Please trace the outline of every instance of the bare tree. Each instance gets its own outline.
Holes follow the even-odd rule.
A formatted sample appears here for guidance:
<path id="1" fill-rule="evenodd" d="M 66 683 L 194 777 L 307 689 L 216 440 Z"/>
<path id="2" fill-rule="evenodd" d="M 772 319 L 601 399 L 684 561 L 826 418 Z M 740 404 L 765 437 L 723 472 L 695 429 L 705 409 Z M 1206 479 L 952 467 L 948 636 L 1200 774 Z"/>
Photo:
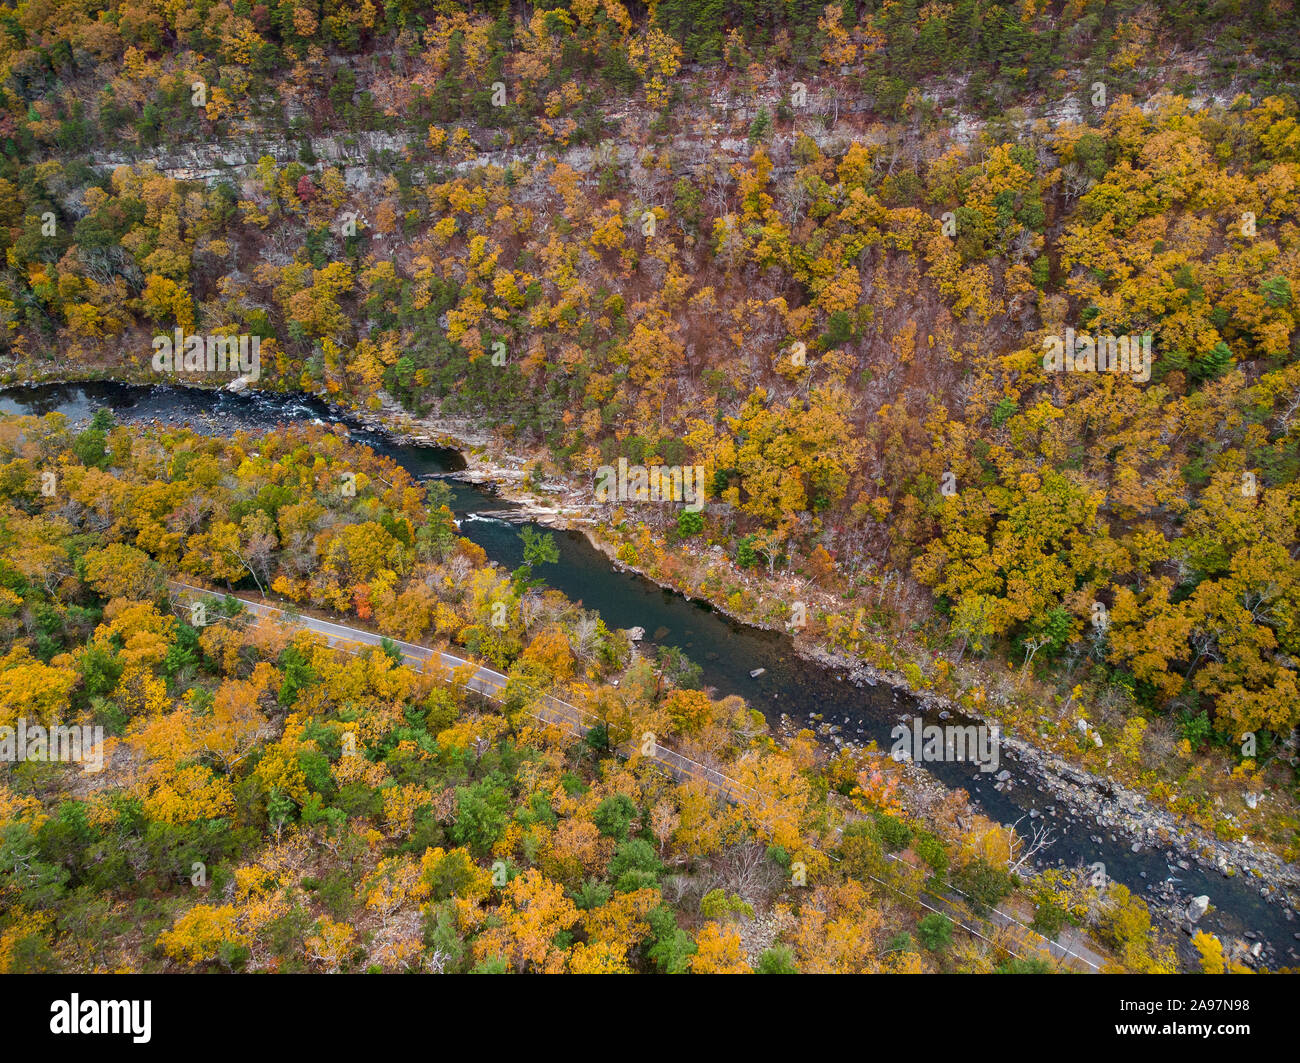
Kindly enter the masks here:
<path id="1" fill-rule="evenodd" d="M 599 620 L 597 616 L 589 614 L 584 614 L 578 618 L 573 627 L 573 633 L 571 641 L 573 650 L 578 659 L 584 663 L 588 663 L 594 660 L 599 648 L 598 628 Z"/>
<path id="2" fill-rule="evenodd" d="M 1051 644 L 1052 640 L 1047 635 L 1026 639 L 1024 643 L 1026 655 L 1019 681 L 1023 683 L 1029 668 L 1038 651 Z"/>
<path id="3" fill-rule="evenodd" d="M 1010 830 L 1008 870 L 1012 873 L 1018 873 L 1038 854 L 1050 846 L 1054 840 L 1054 835 L 1046 822 L 1032 821 L 1028 837 L 1021 836 L 1017 829 L 1024 817 L 1020 818 L 1011 826 Z"/>
<path id="4" fill-rule="evenodd" d="M 1297 411 L 1300 410 L 1300 390 L 1297 391 L 1285 409 L 1279 416 L 1278 420 L 1281 427 L 1285 432 L 1290 429 L 1291 423 Z"/>
<path id="5" fill-rule="evenodd" d="M 238 549 L 232 547 L 227 550 L 254 579 L 261 594 L 265 597 L 265 588 L 254 566 L 255 562 L 261 563 L 257 555 L 260 551 L 259 536 L 255 536 L 242 552 Z"/>
<path id="6" fill-rule="evenodd" d="M 1067 202 L 1076 199 L 1090 188 L 1094 182 L 1078 165 L 1072 162 L 1063 167 L 1063 191 Z"/>

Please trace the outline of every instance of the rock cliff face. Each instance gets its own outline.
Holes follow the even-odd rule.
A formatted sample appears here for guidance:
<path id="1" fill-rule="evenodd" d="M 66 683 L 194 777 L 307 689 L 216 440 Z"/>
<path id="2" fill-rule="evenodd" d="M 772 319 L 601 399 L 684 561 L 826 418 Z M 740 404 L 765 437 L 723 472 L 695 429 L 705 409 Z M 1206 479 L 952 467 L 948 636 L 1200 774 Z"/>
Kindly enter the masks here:
<path id="1" fill-rule="evenodd" d="M 279 121 L 262 123 L 248 121 L 233 123 L 219 141 L 176 140 L 159 147 L 134 151 L 118 148 L 93 154 L 88 161 L 98 169 L 147 164 L 177 181 L 241 180 L 249 176 L 261 157 L 270 157 L 282 166 L 300 159 L 306 146 L 318 163 L 340 167 L 350 187 L 366 188 L 376 179 L 375 154 L 389 152 L 397 155 L 420 138 L 408 134 L 372 129 L 291 139 L 268 131 L 294 118 L 301 108 L 287 108 Z M 727 135 L 724 130 L 751 123 L 760 112 L 774 112 L 789 93 L 775 78 L 742 98 L 720 87 L 680 109 L 679 121 L 687 131 L 673 136 L 668 145 L 689 172 L 700 173 L 716 165 L 719 157 L 739 162 L 750 155 L 754 146 L 749 139 Z M 557 161 L 587 175 L 607 166 L 628 168 L 644 150 L 646 114 L 612 109 L 603 119 L 608 134 L 599 145 L 562 148 L 545 145 L 507 149 L 489 149 L 452 164 L 454 172 L 467 173 L 486 166 L 504 167 L 516 162 Z M 890 127 L 877 122 L 872 97 L 848 87 L 839 90 L 810 88 L 802 113 L 819 120 L 801 131 L 829 154 L 840 155 L 850 142 L 881 145 L 890 138 Z M 1021 133 L 1041 122 L 1049 129 L 1089 120 L 1075 94 L 1022 107 L 999 126 Z M 945 89 L 941 86 L 923 96 L 929 102 L 946 107 L 944 123 L 948 139 L 957 144 L 972 145 L 990 124 L 953 106 L 963 85 L 958 78 Z M 774 167 L 774 177 L 786 177 L 798 167 L 788 161 L 797 135 L 777 132 L 768 140 L 773 158 L 788 160 Z M 1190 98 L 1190 109 L 1229 104 L 1236 93 L 1227 89 Z M 467 125 L 474 143 L 488 144 L 497 136 L 492 129 L 475 128 L 472 122 Z M 1146 113 L 1159 105 L 1158 95 L 1139 101 Z M 696 67 L 692 74 L 707 77 L 705 68 Z"/>
<path id="2" fill-rule="evenodd" d="M 366 188 L 375 177 L 375 168 L 367 164 L 370 154 L 378 152 L 400 152 L 408 142 L 408 138 L 399 134 L 371 130 L 350 137 L 334 136 L 316 137 L 300 142 L 266 134 L 254 126 L 236 131 L 220 143 L 180 142 L 138 152 L 117 150 L 98 154 L 91 158 L 91 164 L 100 169 L 111 169 L 121 166 L 150 166 L 174 180 L 212 182 L 223 179 L 238 181 L 250 176 L 260 157 L 270 157 L 282 166 L 300 158 L 302 143 L 308 143 L 314 156 L 324 164 L 341 167 L 350 188 Z"/>

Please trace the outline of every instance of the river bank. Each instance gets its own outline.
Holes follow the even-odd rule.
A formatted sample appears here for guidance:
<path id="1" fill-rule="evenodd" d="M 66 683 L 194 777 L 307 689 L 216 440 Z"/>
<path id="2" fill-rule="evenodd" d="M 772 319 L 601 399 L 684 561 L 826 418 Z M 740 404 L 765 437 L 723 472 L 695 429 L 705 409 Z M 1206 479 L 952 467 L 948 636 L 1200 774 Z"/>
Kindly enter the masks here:
<path id="1" fill-rule="evenodd" d="M 1023 779 L 1003 778 L 998 787 L 1033 786 L 1078 814 L 1090 815 L 1100 826 L 1125 839 L 1132 852 L 1161 851 L 1173 869 L 1188 870 L 1192 862 L 1223 877 L 1246 876 L 1262 899 L 1286 908 L 1288 916 L 1300 910 L 1300 868 L 1254 840 L 1227 841 L 1215 837 L 1185 817 L 1154 805 L 1146 795 L 1072 763 L 1002 729 L 1000 741 L 1026 775 Z M 395 435 L 404 442 L 456 447 L 466 455 L 467 468 L 453 478 L 491 489 L 518 509 L 519 518 L 554 528 L 577 531 L 617 569 L 633 572 L 650 582 L 691 599 L 691 592 L 621 558 L 601 519 L 601 504 L 581 499 L 581 491 L 567 480 L 537 480 L 528 473 L 534 456 L 492 452 L 493 443 L 478 432 L 470 436 L 458 434 L 468 422 L 446 418 L 414 418 L 402 411 L 393 416 L 386 402 L 384 412 L 359 415 L 369 426 Z M 1001 724 L 996 716 L 911 683 L 901 672 L 885 669 L 796 634 L 792 639 L 795 652 L 806 661 L 846 672 L 857 687 L 882 685 L 905 692 L 934 716 L 972 719 L 990 726 Z M 1185 900 L 1171 882 L 1155 885 L 1155 905 L 1168 922 L 1191 934 L 1195 921 L 1188 918 Z M 725 601 L 708 598 L 709 606 L 738 623 L 789 634 L 783 627 L 731 609 Z M 818 728 L 824 740 L 834 736 L 828 724 Z"/>
<path id="2" fill-rule="evenodd" d="M 473 442 L 456 431 L 478 427 L 464 420 L 393 418 L 331 406 L 316 397 L 261 392 L 248 396 L 169 388 L 137 389 L 105 381 L 89 389 L 67 384 L 0 398 L 0 409 L 36 413 L 58 409 L 80 420 L 100 405 L 114 406 L 123 420 L 151 420 L 218 434 L 301 420 L 348 425 L 358 439 L 391 455 L 413 472 L 483 484 L 492 492 L 456 487 L 458 512 L 540 523 L 556 529 L 563 557 L 553 583 L 573 600 L 584 599 L 619 627 L 645 623 L 656 645 L 677 645 L 705 665 L 709 683 L 743 696 L 766 715 L 779 735 L 810 726 L 827 746 L 887 747 L 890 723 L 923 714 L 928 722 L 944 718 L 973 719 L 969 709 L 908 684 L 906 677 L 800 639 L 792 641 L 779 627 L 704 603 L 708 596 L 692 595 L 618 560 L 615 544 L 601 535 L 600 516 L 570 483 L 538 480 L 528 455 L 500 451 L 479 431 Z M 1262 938 L 1270 942 L 1252 962 L 1272 967 L 1295 965 L 1294 917 L 1281 890 L 1261 888 L 1293 879 L 1293 868 L 1200 843 L 1175 820 L 1115 789 L 1105 778 L 1077 770 L 1027 745 L 1003 738 L 1005 770 L 995 778 L 945 763 L 906 766 L 918 802 L 939 791 L 966 790 L 974 809 L 1024 832 L 1036 822 L 1049 824 L 1057 834 L 1043 864 L 1070 867 L 1104 862 L 1110 876 L 1134 889 L 1169 926 L 1191 929 L 1184 914 L 1192 897 L 1208 895 L 1212 908 L 1197 924 L 1217 934 L 1239 959 Z M 519 563 L 517 529 L 499 519 L 467 523 L 464 530 L 509 568 Z M 1187 960 L 1188 938 L 1176 935 Z M 513 499 L 520 505 L 513 513 L 502 512 Z"/>
<path id="3" fill-rule="evenodd" d="M 1043 784 L 1045 791 L 1074 809 L 1079 809 L 1130 840 L 1132 851 L 1166 850 L 1172 863 L 1185 869 L 1189 859 L 1226 877 L 1244 873 L 1257 881 L 1259 896 L 1300 912 L 1300 868 L 1255 842 L 1226 842 L 1209 835 L 1182 817 L 1152 805 L 1145 795 L 1074 765 L 1003 730 L 1000 743 Z M 519 486 L 520 477 L 480 459 L 472 483 L 495 485 L 502 497 L 520 507 L 520 515 L 551 526 L 579 531 L 612 565 L 691 599 L 690 593 L 618 558 L 616 545 L 602 534 L 599 521 L 581 508 L 575 519 L 571 506 L 546 506 L 528 488 Z M 990 726 L 1001 724 L 997 718 L 910 683 L 904 675 L 797 636 L 792 639 L 796 653 L 806 661 L 847 672 L 856 686 L 884 685 L 907 693 L 935 716 L 970 718 Z M 709 599 L 712 608 L 738 622 L 782 633 L 784 628 L 730 610 L 725 602 Z M 1166 913 L 1172 923 L 1186 923 L 1171 890 Z M 1002 784 L 1008 788 L 1016 784 L 1009 779 Z M 820 736 L 829 737 L 828 728 Z"/>

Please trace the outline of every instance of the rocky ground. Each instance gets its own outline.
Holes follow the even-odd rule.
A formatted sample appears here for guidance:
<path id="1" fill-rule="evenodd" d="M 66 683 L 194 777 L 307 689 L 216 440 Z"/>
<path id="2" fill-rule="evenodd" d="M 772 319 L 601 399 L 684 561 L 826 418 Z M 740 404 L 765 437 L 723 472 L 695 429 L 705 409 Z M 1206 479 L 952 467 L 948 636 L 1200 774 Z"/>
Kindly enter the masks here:
<path id="1" fill-rule="evenodd" d="M 1249 875 L 1262 897 L 1283 907 L 1289 920 L 1300 910 L 1300 868 L 1249 839 L 1225 843 L 1178 816 L 1151 804 L 1144 796 L 1004 733 L 1002 747 L 1012 752 L 1023 777 L 1017 781 L 1007 769 L 997 775 L 995 787 L 1034 786 L 1070 811 L 1071 818 L 1091 817 L 1099 827 L 1129 842 L 1133 852 L 1163 850 L 1170 867 L 1186 869 L 1194 862 L 1224 876 Z M 615 548 L 600 533 L 601 507 L 568 481 L 532 481 L 527 456 L 489 452 L 492 441 L 479 432 L 459 434 L 469 423 L 445 418 L 414 420 L 394 407 L 372 417 L 374 425 L 399 434 L 404 441 L 453 446 L 466 452 L 467 469 L 457 477 L 479 485 L 492 485 L 502 498 L 518 506 L 520 516 L 551 527 L 579 530 L 620 569 L 633 568 L 615 559 Z M 805 659 L 845 671 L 857 686 L 882 684 L 912 693 L 927 710 L 979 717 L 932 692 L 913 689 L 902 675 L 882 670 L 798 638 L 794 648 Z M 1153 883 L 1143 895 L 1158 918 L 1190 935 L 1205 909 L 1202 898 L 1186 895 L 1170 882 Z M 1248 930 L 1243 939 L 1225 941 L 1226 949 L 1243 963 L 1287 962 L 1265 950 Z M 925 770 L 909 765 L 909 786 L 919 792 L 928 787 L 945 789 Z M 818 722 L 818 734 L 829 745 L 853 744 L 837 735 L 835 725 Z M 760 627 L 752 617 L 731 615 L 723 603 L 713 602 L 714 607 L 740 621 Z M 641 571 L 640 575 L 669 589 L 677 589 Z M 1300 959 L 1294 948 L 1290 960 Z"/>
<path id="2" fill-rule="evenodd" d="M 996 776 L 996 787 L 1035 786 L 1070 810 L 1072 816 L 1089 815 L 1101 827 L 1127 840 L 1135 853 L 1147 849 L 1165 850 L 1170 867 L 1189 868 L 1191 861 L 1226 876 L 1250 874 L 1263 898 L 1284 906 L 1289 921 L 1300 908 L 1300 869 L 1252 841 L 1223 842 L 1146 800 L 1141 794 L 1077 767 L 1018 738 L 1002 734 L 1003 748 L 1012 752 L 1024 777 L 1016 781 L 1008 770 Z M 599 532 L 601 507 L 569 481 L 535 481 L 530 472 L 530 459 L 524 455 L 494 452 L 497 442 L 470 418 L 414 418 L 384 394 L 381 408 L 375 412 L 352 412 L 355 421 L 387 433 L 398 442 L 454 447 L 465 455 L 467 468 L 455 476 L 467 482 L 492 486 L 502 498 L 517 506 L 519 515 L 546 526 L 581 530 L 592 544 L 620 568 L 629 568 L 614 558 L 615 549 Z M 928 691 L 913 689 L 901 674 L 881 671 L 861 661 L 796 638 L 795 649 L 805 659 L 844 671 L 857 686 L 882 684 L 911 693 L 927 709 L 973 717 L 972 712 Z M 1144 895 L 1152 909 L 1169 924 L 1190 934 L 1205 908 L 1200 899 L 1183 895 L 1169 882 L 1154 884 Z M 206 432 L 227 432 L 244 426 L 225 412 L 175 415 L 168 420 Z M 1225 942 L 1245 963 L 1274 959 L 1256 941 Z M 920 795 L 928 787 L 944 793 L 945 788 L 923 769 L 908 764 L 909 787 Z M 840 737 L 834 724 L 817 722 L 818 735 L 830 745 L 854 744 Z M 759 627 L 752 617 L 734 616 L 738 620 Z M 670 590 L 678 589 L 639 573 Z M 713 603 L 722 612 L 731 615 L 722 603 Z"/>

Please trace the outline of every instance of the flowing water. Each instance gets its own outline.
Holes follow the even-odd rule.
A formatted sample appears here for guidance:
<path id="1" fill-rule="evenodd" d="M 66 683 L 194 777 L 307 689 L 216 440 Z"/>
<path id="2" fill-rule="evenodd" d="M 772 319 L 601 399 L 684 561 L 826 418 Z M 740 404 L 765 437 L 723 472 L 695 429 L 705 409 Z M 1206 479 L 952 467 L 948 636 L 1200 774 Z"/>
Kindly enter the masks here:
<path id="1" fill-rule="evenodd" d="M 941 722 L 935 713 L 920 712 L 912 694 L 886 686 L 857 687 L 839 670 L 799 658 L 788 636 L 738 623 L 699 602 L 662 588 L 633 573 L 619 571 L 578 532 L 555 532 L 560 561 L 539 567 L 535 574 L 576 602 L 599 612 L 611 628 L 643 627 L 650 652 L 654 646 L 676 646 L 702 668 L 702 681 L 718 695 L 739 694 L 775 724 L 783 712 L 799 724 L 814 716 L 837 727 L 840 739 L 891 748 L 890 730 L 903 719 L 921 715 L 927 724 Z M 1198 924 L 1222 936 L 1243 937 L 1249 930 L 1266 944 L 1265 961 L 1276 967 L 1293 965 L 1299 955 L 1294 914 L 1262 898 L 1246 876 L 1228 878 L 1195 865 L 1180 869 L 1172 850 L 1144 848 L 1133 853 L 1130 841 L 1040 788 L 1034 775 L 1005 748 L 999 766 L 1010 770 L 1015 786 L 1005 793 L 994 789 L 994 777 L 968 762 L 925 763 L 924 767 L 949 788 L 964 787 L 985 814 L 1008 825 L 1020 820 L 1023 832 L 1033 809 L 1051 826 L 1055 838 L 1039 864 L 1104 864 L 1107 875 L 1143 895 L 1167 881 L 1184 897 L 1208 894 L 1215 909 Z M 62 413 L 75 420 L 87 420 L 99 406 L 109 406 L 121 421 L 156 421 L 224 435 L 236 429 L 264 430 L 291 421 L 347 424 L 353 438 L 394 459 L 418 479 L 441 477 L 466 467 L 459 452 L 445 448 L 396 443 L 384 433 L 364 427 L 317 398 L 87 382 L 0 390 L 0 413 Z M 521 522 L 478 515 L 515 508 L 486 489 L 449 479 L 452 510 L 460 521 L 461 534 L 482 546 L 491 558 L 511 570 L 522 563 Z M 944 723 L 971 723 L 957 714 Z M 1186 937 L 1175 935 L 1186 953 Z"/>

